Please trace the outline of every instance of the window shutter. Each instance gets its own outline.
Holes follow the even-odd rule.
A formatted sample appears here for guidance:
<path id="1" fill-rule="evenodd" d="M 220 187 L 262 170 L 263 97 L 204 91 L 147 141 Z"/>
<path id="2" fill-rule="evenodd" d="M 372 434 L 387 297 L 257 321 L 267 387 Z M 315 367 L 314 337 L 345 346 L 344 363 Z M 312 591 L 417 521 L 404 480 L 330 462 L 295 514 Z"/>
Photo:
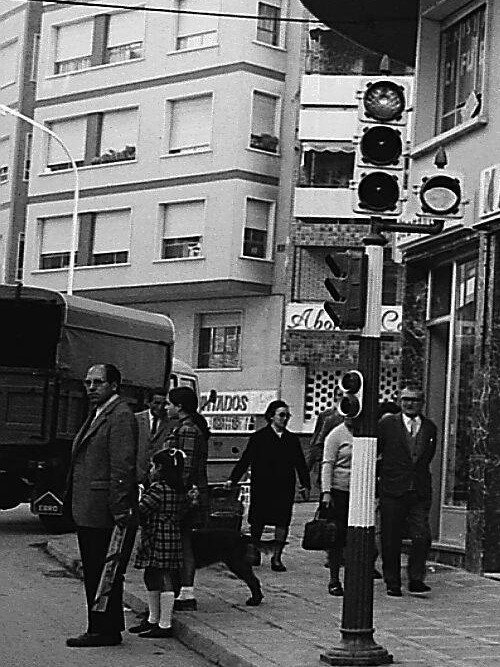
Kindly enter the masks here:
<path id="1" fill-rule="evenodd" d="M 229 327 L 230 326 L 239 326 L 241 322 L 241 314 L 238 312 L 224 312 L 220 313 L 207 313 L 201 315 L 201 328 Z"/>
<path id="2" fill-rule="evenodd" d="M 254 92 L 253 100 L 252 119 L 252 134 L 259 135 L 266 134 L 275 135 L 276 129 L 276 110 L 277 98 L 260 92 Z"/>
<path id="3" fill-rule="evenodd" d="M 187 14 L 179 14 L 178 23 L 178 37 L 207 32 L 217 30 L 217 26 L 218 16 Z M 220 11 L 220 0 L 203 0 L 203 3 L 198 0 L 179 0 L 179 10 L 186 11 L 200 12 L 201 11 L 217 13 Z"/>
<path id="4" fill-rule="evenodd" d="M 70 252 L 71 248 L 72 230 L 72 220 L 71 216 L 65 216 L 63 217 L 51 218 L 43 220 L 41 246 L 41 255 Z"/>
<path id="5" fill-rule="evenodd" d="M 19 64 L 18 55 L 18 41 L 16 40 L 0 49 L 0 86 L 7 85 L 13 83 L 17 80 L 17 76 Z"/>
<path id="6" fill-rule="evenodd" d="M 136 147 L 138 135 L 138 115 L 136 109 L 129 109 L 119 111 L 107 112 L 103 114 L 101 135 L 100 150 L 101 154 L 110 149 L 117 151 L 124 149 L 126 145 Z"/>
<path id="7" fill-rule="evenodd" d="M 254 199 L 247 199 L 246 223 L 246 227 L 262 231 L 268 231 L 270 203 Z"/>
<path id="8" fill-rule="evenodd" d="M 180 100 L 172 101 L 171 127 L 169 151 L 185 148 L 190 148 L 210 145 L 211 131 L 212 95 Z"/>
<path id="9" fill-rule="evenodd" d="M 169 204 L 165 206 L 164 224 L 164 238 L 176 238 L 197 236 L 201 236 L 203 224 L 204 206 L 204 201 L 196 201 L 192 202 L 188 202 Z"/>
<path id="10" fill-rule="evenodd" d="M 112 14 L 110 16 L 108 40 L 107 44 L 108 48 L 140 42 L 144 41 L 144 18 L 140 12 L 131 11 Z"/>
<path id="11" fill-rule="evenodd" d="M 10 141 L 9 137 L 5 137 L 0 139 L 0 167 L 9 166 L 10 160 Z"/>
<path id="12" fill-rule="evenodd" d="M 83 160 L 85 155 L 86 129 L 87 120 L 85 116 L 81 116 L 73 119 L 58 121 L 51 124 L 50 128 L 64 143 L 75 161 Z M 47 162 L 48 165 L 68 162 L 69 159 L 65 152 L 59 144 L 53 137 L 49 137 L 48 157 Z"/>
<path id="13" fill-rule="evenodd" d="M 58 27 L 57 31 L 56 62 L 64 61 L 91 55 L 92 51 L 93 25 L 93 21 L 89 20 Z"/>
<path id="14" fill-rule="evenodd" d="M 95 223 L 93 245 L 93 254 L 127 251 L 130 247 L 130 209 L 118 211 L 100 212 L 95 215 Z"/>

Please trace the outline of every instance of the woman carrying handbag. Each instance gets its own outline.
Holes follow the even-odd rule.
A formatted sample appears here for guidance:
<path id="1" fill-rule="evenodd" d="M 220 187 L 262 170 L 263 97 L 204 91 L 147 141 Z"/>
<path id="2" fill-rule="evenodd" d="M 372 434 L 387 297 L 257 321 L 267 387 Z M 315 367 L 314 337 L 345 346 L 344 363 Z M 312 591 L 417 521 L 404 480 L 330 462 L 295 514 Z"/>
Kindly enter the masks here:
<path id="1" fill-rule="evenodd" d="M 333 545 L 328 552 L 328 561 L 330 572 L 330 580 L 328 586 L 328 592 L 334 596 L 343 596 L 343 588 L 339 574 L 346 537 L 348 521 L 349 495 L 353 437 L 352 430 L 352 419 L 345 417 L 343 422 L 330 431 L 325 441 L 321 472 L 321 505 L 324 510 L 329 509 L 337 527 L 336 538 Z"/>

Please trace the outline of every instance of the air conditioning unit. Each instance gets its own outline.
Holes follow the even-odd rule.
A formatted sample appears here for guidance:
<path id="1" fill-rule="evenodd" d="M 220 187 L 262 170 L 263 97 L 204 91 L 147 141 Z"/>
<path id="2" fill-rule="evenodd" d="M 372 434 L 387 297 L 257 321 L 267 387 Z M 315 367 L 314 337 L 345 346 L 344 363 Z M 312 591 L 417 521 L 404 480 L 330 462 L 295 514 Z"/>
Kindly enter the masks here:
<path id="1" fill-rule="evenodd" d="M 187 256 L 190 257 L 197 257 L 201 256 L 202 252 L 202 250 L 201 243 L 197 242 L 198 243 L 189 243 L 187 249 Z"/>

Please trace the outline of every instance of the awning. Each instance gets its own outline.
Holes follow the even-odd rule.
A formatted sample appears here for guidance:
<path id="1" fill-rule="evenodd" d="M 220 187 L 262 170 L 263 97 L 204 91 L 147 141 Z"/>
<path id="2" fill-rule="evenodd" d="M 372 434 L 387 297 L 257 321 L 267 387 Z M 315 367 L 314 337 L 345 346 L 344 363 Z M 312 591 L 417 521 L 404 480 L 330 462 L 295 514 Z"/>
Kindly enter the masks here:
<path id="1" fill-rule="evenodd" d="M 358 43 L 364 47 L 388 56 L 412 67 L 415 65 L 416 41 L 419 0 L 301 0 L 302 4 L 316 17 L 324 24 Z"/>
<path id="2" fill-rule="evenodd" d="M 305 152 L 309 151 L 339 153 L 337 152 L 350 153 L 354 152 L 354 146 L 352 142 L 348 141 L 304 141 L 302 144 L 302 150 Z"/>

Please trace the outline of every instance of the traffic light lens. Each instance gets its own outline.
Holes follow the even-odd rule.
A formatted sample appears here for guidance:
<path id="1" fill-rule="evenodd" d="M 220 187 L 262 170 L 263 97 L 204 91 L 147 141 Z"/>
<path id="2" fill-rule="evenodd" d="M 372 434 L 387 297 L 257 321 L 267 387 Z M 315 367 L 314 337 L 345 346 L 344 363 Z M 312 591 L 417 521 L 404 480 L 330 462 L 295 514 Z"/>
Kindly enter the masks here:
<path id="1" fill-rule="evenodd" d="M 363 99 L 364 106 L 366 115 L 378 121 L 385 122 L 389 122 L 400 118 L 405 109 L 405 97 L 402 87 L 395 83 L 390 81 L 379 81 L 368 86 Z"/>
<path id="2" fill-rule="evenodd" d="M 341 384 L 344 391 L 352 393 L 357 393 L 360 389 L 362 384 L 360 375 L 356 373 L 352 372 L 347 372 L 342 378 Z"/>
<path id="3" fill-rule="evenodd" d="M 399 197 L 399 189 L 397 179 L 390 175 L 384 172 L 376 171 L 363 176 L 360 181 L 358 188 L 359 205 L 366 209 L 374 211 L 383 211 L 396 208 Z"/>
<path id="4" fill-rule="evenodd" d="M 380 126 L 369 128 L 363 135 L 360 147 L 363 156 L 367 161 L 377 165 L 382 166 L 393 164 L 397 164 L 403 150 L 401 136 L 400 132 L 392 127 Z"/>
<path id="5" fill-rule="evenodd" d="M 339 410 L 340 414 L 345 416 L 353 418 L 358 416 L 360 412 L 360 404 L 358 399 L 354 396 L 348 395 L 340 399 L 339 406 Z"/>
<path id="6" fill-rule="evenodd" d="M 445 215 L 456 212 L 461 201 L 461 190 L 460 183 L 455 179 L 449 176 L 443 175 L 431 177 L 424 182 L 420 192 L 420 198 L 422 203 L 422 207 L 425 212 L 438 215 Z"/>

